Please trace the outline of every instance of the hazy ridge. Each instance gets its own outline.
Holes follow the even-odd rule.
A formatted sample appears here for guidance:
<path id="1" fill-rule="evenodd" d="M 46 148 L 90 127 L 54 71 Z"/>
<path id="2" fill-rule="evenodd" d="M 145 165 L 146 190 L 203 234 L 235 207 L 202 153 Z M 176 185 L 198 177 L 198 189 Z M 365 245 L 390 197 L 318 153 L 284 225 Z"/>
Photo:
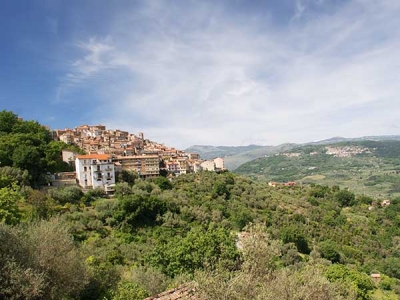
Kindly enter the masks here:
<path id="1" fill-rule="evenodd" d="M 294 148 L 309 145 L 324 145 L 342 142 L 361 141 L 384 141 L 389 140 L 400 141 L 400 135 L 384 135 L 382 136 L 368 136 L 352 138 L 336 137 L 314 142 L 309 142 L 301 144 L 291 143 L 287 143 L 274 146 L 275 145 L 269 145 L 265 146 L 259 145 L 237 146 L 223 146 L 201 145 L 193 145 L 186 149 L 185 152 L 192 152 L 199 153 L 202 159 L 211 159 L 217 157 L 223 157 L 225 161 L 225 166 L 230 170 L 234 170 L 243 164 L 252 160 L 262 157 L 290 150 Z"/>

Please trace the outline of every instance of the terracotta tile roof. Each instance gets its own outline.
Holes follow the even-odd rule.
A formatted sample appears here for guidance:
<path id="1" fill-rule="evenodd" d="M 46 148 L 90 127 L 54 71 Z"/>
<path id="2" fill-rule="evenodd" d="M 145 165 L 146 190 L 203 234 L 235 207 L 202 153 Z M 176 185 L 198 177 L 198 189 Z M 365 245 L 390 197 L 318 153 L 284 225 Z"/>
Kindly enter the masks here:
<path id="1" fill-rule="evenodd" d="M 106 160 L 110 159 L 110 155 L 106 154 L 91 154 L 87 155 L 80 155 L 75 158 L 82 159 L 91 159 Z"/>
<path id="2" fill-rule="evenodd" d="M 143 300 L 204 300 L 195 295 L 195 287 L 190 283 L 179 286 L 179 287 L 163 292 L 157 295 L 146 298 Z"/>

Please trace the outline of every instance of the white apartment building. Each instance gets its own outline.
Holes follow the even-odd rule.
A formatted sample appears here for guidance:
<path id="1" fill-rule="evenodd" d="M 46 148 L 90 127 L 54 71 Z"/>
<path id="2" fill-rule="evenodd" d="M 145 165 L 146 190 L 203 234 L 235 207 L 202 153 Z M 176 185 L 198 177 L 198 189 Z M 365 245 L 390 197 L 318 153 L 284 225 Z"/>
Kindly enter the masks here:
<path id="1" fill-rule="evenodd" d="M 105 188 L 115 184 L 115 171 L 114 164 L 111 159 L 110 155 L 106 154 L 91 154 L 87 155 L 81 155 L 77 156 L 75 161 L 76 171 L 76 175 L 77 181 L 79 185 L 85 188 Z"/>
<path id="2" fill-rule="evenodd" d="M 190 172 L 190 168 L 188 163 L 186 159 L 180 159 L 178 160 L 179 166 L 179 174 L 186 174 Z"/>
<path id="3" fill-rule="evenodd" d="M 215 167 L 218 170 L 223 170 L 225 169 L 224 165 L 224 161 L 223 158 L 219 157 L 214 159 Z"/>
<path id="4" fill-rule="evenodd" d="M 215 162 L 212 160 L 208 160 L 201 162 L 201 164 L 200 165 L 203 170 L 210 171 L 215 171 Z"/>

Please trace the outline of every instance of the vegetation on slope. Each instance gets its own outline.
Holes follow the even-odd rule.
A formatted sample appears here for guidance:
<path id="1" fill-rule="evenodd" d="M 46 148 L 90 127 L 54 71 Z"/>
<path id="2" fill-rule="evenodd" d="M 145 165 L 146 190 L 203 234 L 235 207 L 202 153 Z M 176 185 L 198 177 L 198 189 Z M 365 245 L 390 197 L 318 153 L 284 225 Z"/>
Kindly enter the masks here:
<path id="1" fill-rule="evenodd" d="M 295 148 L 311 146 L 326 145 L 349 142 L 356 142 L 375 141 L 379 142 L 394 141 L 400 141 L 400 135 L 389 135 L 387 136 L 370 136 L 355 138 L 350 138 L 336 137 L 324 140 L 302 144 L 287 143 L 275 146 L 261 146 L 257 145 L 239 146 L 217 146 L 195 145 L 188 148 L 184 151 L 189 152 L 199 153 L 202 159 L 212 159 L 216 157 L 223 157 L 225 161 L 225 164 L 228 170 L 233 171 L 243 164 L 256 159 L 291 150 Z"/>
<path id="2" fill-rule="evenodd" d="M 294 149 L 288 152 L 257 159 L 242 165 L 234 171 L 240 174 L 247 175 L 254 179 L 268 180 L 281 182 L 294 181 L 305 184 L 316 183 L 314 184 L 339 185 L 344 188 L 349 188 L 358 193 L 378 197 L 400 196 L 400 141 L 363 141 L 361 142 L 347 142 L 321 146 L 321 145 L 306 146 Z M 326 152 L 333 148 L 341 151 L 338 156 Z M 347 152 L 351 153 L 352 149 L 357 153 L 343 157 L 339 156 Z"/>
<path id="3" fill-rule="evenodd" d="M 61 150 L 71 148 L 78 151 L 75 147 L 69 146 L 62 142 L 52 140 L 50 131 L 35 121 L 27 121 L 21 120 L 16 114 L 4 110 L 0 112 L 0 167 L 4 167 L 8 166 L 28 171 L 28 180 L 30 185 L 37 186 L 46 182 L 46 176 L 47 172 L 51 173 L 72 170 L 68 165 L 61 160 Z"/>
<path id="4" fill-rule="evenodd" d="M 11 160 L 10 166 L 0 168 L 0 299 L 141 299 L 186 282 L 194 282 L 200 296 L 210 299 L 397 299 L 400 294 L 400 198 L 394 198 L 389 206 L 381 207 L 377 199 L 358 195 L 337 186 L 331 187 L 319 185 L 274 188 L 263 182 L 257 182 L 228 172 L 219 174 L 210 172 L 182 175 L 170 181 L 163 177 L 145 180 L 122 174 L 114 197 L 108 198 L 99 189 L 84 193 L 77 187 L 52 188 L 40 189 L 32 185 L 30 168 L 18 169 Z M 381 274 L 381 282 L 373 282 L 369 275 L 376 272 Z M 46 143 L 35 147 L 45 147 Z"/>
<path id="5" fill-rule="evenodd" d="M 400 263 L 398 213 L 400 209 L 400 199 L 394 199 L 388 207 L 380 207 L 373 198 L 357 196 L 350 192 L 325 186 L 272 188 L 265 184 L 227 173 L 219 174 L 205 172 L 178 176 L 167 188 L 162 179 L 145 181 L 138 180 L 131 186 L 126 183 L 118 183 L 116 198 L 106 199 L 100 192 L 90 198 L 82 196 L 67 202 L 38 191 L 41 202 L 28 202 L 29 197 L 23 189 L 14 186 L 14 192 L 20 196 L 10 200 L 15 205 L 11 210 L 3 206 L 2 210 L 16 216 L 11 223 L 4 218 L 0 231 L 3 241 L 0 254 L 6 264 L 1 266 L 2 297 L 11 299 L 14 293 L 24 293 L 25 289 L 36 291 L 34 299 L 69 297 L 85 299 L 125 299 L 116 297 L 127 289 L 141 296 L 153 294 L 180 283 L 195 280 L 200 284 L 199 291 L 213 299 L 222 299 L 223 289 L 235 299 L 244 299 L 249 291 L 263 298 L 269 290 L 273 298 L 285 291 L 271 290 L 271 286 L 282 286 L 286 277 L 294 293 L 321 293 L 335 285 L 330 299 L 350 299 L 354 293 L 360 299 L 372 299 L 375 291 L 393 296 L 400 293 Z M 47 281 L 47 277 L 59 276 L 64 283 L 75 269 L 79 269 L 79 285 L 67 289 Z M 303 285 L 298 276 L 306 278 L 316 275 L 319 292 Z M 237 233 L 243 230 L 250 232 L 250 239 L 244 241 L 243 251 L 236 247 Z M 380 284 L 373 284 L 368 275 L 373 272 L 381 272 L 383 279 Z M 47 236 L 48 242 L 38 242 L 34 236 Z M 54 261 L 54 253 L 66 253 L 55 257 L 61 261 Z M 250 223 L 259 224 L 257 228 L 248 227 Z M 74 195 L 64 189 L 58 192 Z M 47 213 L 38 214 L 44 207 Z M 248 289 L 241 289 L 252 281 Z M 367 210 L 372 203 L 374 210 Z M 64 259 L 73 255 L 74 260 Z"/>

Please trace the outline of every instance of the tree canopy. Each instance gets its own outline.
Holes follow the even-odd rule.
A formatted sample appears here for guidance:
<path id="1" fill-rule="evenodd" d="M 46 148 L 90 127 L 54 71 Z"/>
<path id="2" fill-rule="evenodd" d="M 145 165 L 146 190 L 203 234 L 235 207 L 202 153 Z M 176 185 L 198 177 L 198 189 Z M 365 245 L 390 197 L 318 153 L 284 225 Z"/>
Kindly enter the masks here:
<path id="1" fill-rule="evenodd" d="M 26 121 L 21 119 L 15 114 L 9 111 L 2 110 L 0 114 L 0 167 L 12 167 L 27 171 L 29 175 L 29 181 L 31 185 L 38 185 L 45 182 L 45 176 L 47 172 L 51 173 L 72 170 L 69 166 L 61 160 L 61 151 L 72 147 L 60 141 L 53 141 L 49 130 L 36 121 Z"/>

